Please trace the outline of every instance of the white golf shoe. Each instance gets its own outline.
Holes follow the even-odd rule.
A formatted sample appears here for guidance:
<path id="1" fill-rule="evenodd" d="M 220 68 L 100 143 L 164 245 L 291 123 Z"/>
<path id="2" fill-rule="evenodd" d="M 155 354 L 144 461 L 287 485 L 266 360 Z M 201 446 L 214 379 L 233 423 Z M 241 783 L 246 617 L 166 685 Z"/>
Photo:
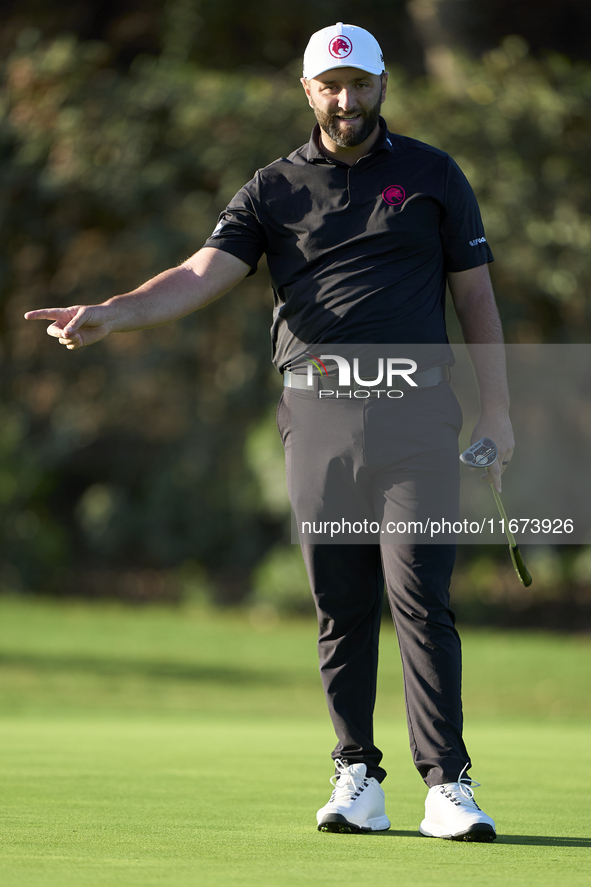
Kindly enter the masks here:
<path id="1" fill-rule="evenodd" d="M 366 778 L 367 766 L 361 763 L 348 765 L 339 759 L 334 762 L 338 773 L 330 778 L 334 788 L 329 802 L 317 812 L 318 831 L 327 832 L 352 833 L 386 830 L 390 827 L 390 822 L 385 813 L 385 799 L 383 791 L 376 778 Z"/>
<path id="2" fill-rule="evenodd" d="M 461 841 L 492 842 L 496 839 L 495 822 L 481 810 L 475 802 L 473 788 L 481 785 L 464 775 L 465 767 L 457 782 L 437 785 L 430 788 L 425 803 L 425 816 L 420 826 L 420 833 L 425 836 Z"/>

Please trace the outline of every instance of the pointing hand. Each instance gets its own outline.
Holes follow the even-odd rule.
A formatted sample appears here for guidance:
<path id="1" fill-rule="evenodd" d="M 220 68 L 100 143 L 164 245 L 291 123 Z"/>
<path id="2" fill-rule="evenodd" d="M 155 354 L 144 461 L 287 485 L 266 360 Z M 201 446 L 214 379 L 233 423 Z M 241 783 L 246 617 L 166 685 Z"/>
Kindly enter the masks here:
<path id="1" fill-rule="evenodd" d="M 52 308 L 35 310 L 25 313 L 25 320 L 49 320 L 53 321 L 47 329 L 48 335 L 57 338 L 61 344 L 66 346 L 68 350 L 73 350 L 96 342 L 107 336 L 112 330 L 108 320 L 108 307 L 101 305 L 93 306 L 74 306 L 66 308 Z"/>

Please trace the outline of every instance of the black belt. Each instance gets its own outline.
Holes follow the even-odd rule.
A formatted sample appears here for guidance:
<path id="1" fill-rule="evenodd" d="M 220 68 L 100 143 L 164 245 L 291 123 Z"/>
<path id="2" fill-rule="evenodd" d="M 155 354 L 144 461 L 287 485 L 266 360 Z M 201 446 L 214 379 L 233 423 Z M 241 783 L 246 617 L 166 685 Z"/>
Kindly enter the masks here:
<path id="1" fill-rule="evenodd" d="M 404 376 L 398 376 L 393 386 L 396 390 L 429 387 L 433 387 L 444 381 L 449 381 L 451 375 L 448 363 L 437 366 L 413 373 L 411 378 L 416 384 L 411 386 Z M 283 374 L 284 380 L 284 387 L 290 387 L 315 392 L 325 389 L 338 388 L 338 375 L 319 376 L 315 374 L 312 378 L 313 385 L 310 387 L 307 373 L 301 373 L 285 370 Z M 368 391 L 372 393 L 386 390 L 377 386 L 374 388 L 352 381 L 350 386 L 346 386 L 348 391 Z"/>

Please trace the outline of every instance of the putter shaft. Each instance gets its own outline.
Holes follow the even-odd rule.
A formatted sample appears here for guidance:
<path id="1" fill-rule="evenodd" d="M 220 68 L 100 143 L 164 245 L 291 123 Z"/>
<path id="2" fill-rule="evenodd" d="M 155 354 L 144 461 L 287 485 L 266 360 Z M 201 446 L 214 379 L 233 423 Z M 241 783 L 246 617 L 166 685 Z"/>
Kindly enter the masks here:
<path id="1" fill-rule="evenodd" d="M 492 491 L 500 514 L 503 520 L 505 532 L 508 540 L 510 553 L 513 565 L 518 577 L 524 586 L 527 587 L 532 584 L 532 578 L 524 563 L 520 550 L 510 529 L 506 513 L 499 494 L 495 487 L 492 485 Z"/>
<path id="2" fill-rule="evenodd" d="M 503 520 L 505 533 L 511 547 L 516 547 L 515 539 L 510 529 L 507 516 L 499 494 L 494 485 L 490 485 L 500 514 Z"/>
<path id="3" fill-rule="evenodd" d="M 493 485 L 490 486 L 502 519 L 505 533 L 509 542 L 509 550 L 514 568 L 522 584 L 527 587 L 532 584 L 532 578 L 525 565 L 518 546 L 510 529 L 509 522 L 499 494 Z M 487 469 L 498 459 L 498 449 L 493 440 L 488 438 L 482 438 L 461 454 L 460 460 L 472 468 L 479 466 Z"/>

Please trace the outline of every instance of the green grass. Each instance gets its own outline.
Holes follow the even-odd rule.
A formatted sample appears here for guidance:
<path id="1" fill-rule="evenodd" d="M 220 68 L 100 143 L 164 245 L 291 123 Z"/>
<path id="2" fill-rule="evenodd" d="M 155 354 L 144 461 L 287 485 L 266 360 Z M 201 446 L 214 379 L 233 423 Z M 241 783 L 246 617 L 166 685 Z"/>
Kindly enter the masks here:
<path id="1" fill-rule="evenodd" d="M 372 836 L 326 835 L 314 830 L 314 811 L 328 799 L 333 734 L 325 712 L 316 668 L 315 627 L 309 623 L 280 623 L 187 610 L 48 603 L 0 597 L 0 745 L 2 749 L 2 827 L 0 831 L 0 881 L 4 887 L 140 887 L 216 887 L 228 884 L 265 887 L 335 884 L 374 887 L 381 885 L 586 885 L 590 880 L 591 817 L 588 800 L 591 711 L 587 692 L 591 665 L 589 640 L 554 636 L 464 632 L 466 735 L 474 762 L 473 776 L 484 784 L 476 797 L 497 820 L 500 836 L 494 845 L 473 845 L 425 839 L 418 836 L 425 790 L 411 763 L 403 714 L 398 654 L 392 629 L 383 630 L 377 735 L 390 774 L 384 785 L 392 830 Z"/>

